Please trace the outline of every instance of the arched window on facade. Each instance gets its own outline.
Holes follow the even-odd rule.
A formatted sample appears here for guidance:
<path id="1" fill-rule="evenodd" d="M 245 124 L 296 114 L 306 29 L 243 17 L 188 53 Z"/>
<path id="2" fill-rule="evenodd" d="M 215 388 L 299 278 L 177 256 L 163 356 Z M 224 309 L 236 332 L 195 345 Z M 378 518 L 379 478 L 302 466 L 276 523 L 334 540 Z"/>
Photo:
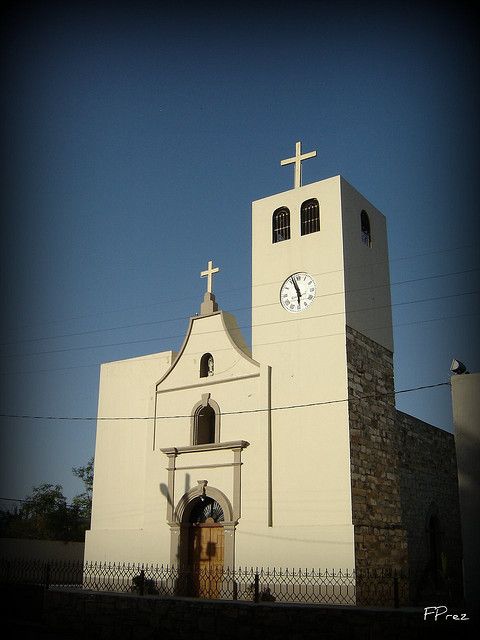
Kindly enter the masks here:
<path id="1" fill-rule="evenodd" d="M 313 198 L 303 202 L 301 209 L 301 236 L 320 231 L 320 217 L 319 204 L 317 199 Z"/>
<path id="2" fill-rule="evenodd" d="M 371 232 L 369 216 L 365 210 L 361 210 L 361 238 L 363 243 L 368 246 L 371 246 Z"/>
<path id="3" fill-rule="evenodd" d="M 199 407 L 195 413 L 194 422 L 193 443 L 194 445 L 214 443 L 215 439 L 216 416 L 214 410 L 209 404 Z"/>
<path id="4" fill-rule="evenodd" d="M 224 521 L 224 513 L 219 503 L 207 496 L 198 499 L 190 513 L 189 522 L 193 524 L 201 524 L 209 521 L 217 523 Z"/>
<path id="5" fill-rule="evenodd" d="M 202 357 L 200 361 L 200 377 L 206 377 L 214 375 L 214 361 L 213 356 L 209 353 L 205 353 Z"/>
<path id="6" fill-rule="evenodd" d="M 286 207 L 281 207 L 274 211 L 272 218 L 272 243 L 275 243 L 290 239 L 290 210 Z"/>

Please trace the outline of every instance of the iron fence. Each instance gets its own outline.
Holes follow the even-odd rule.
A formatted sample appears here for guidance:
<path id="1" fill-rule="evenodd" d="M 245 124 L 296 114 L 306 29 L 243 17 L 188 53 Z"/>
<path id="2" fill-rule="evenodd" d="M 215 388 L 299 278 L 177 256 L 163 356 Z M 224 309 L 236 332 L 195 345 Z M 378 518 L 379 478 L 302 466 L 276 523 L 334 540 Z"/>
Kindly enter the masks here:
<path id="1" fill-rule="evenodd" d="M 226 568 L 203 569 L 158 565 L 115 563 L 90 563 L 55 561 L 48 562 L 29 560 L 0 560 L 0 581 L 4 584 L 34 584 L 48 589 L 53 586 L 65 588 L 166 597 L 180 596 L 249 601 L 338 605 L 362 605 L 397 606 L 409 604 L 410 578 L 406 571 L 391 569 L 373 569 L 359 571 L 251 568 L 240 568 L 233 570 Z"/>

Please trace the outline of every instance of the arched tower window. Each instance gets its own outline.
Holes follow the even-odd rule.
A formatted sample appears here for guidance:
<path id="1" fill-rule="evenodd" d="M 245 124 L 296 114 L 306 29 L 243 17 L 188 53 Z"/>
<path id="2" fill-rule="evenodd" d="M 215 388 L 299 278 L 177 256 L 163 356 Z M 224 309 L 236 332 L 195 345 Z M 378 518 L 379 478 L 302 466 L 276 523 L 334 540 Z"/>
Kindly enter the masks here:
<path id="1" fill-rule="evenodd" d="M 363 243 L 368 246 L 371 246 L 371 232 L 369 216 L 365 210 L 361 210 L 361 238 Z"/>
<path id="2" fill-rule="evenodd" d="M 272 243 L 275 243 L 290 239 L 290 210 L 286 207 L 281 207 L 273 212 L 272 223 Z"/>
<path id="3" fill-rule="evenodd" d="M 200 361 L 200 377 L 206 377 L 214 375 L 214 361 L 213 356 L 209 353 L 205 353 L 202 357 Z"/>
<path id="4" fill-rule="evenodd" d="M 216 417 L 214 409 L 209 404 L 199 407 L 195 413 L 194 422 L 193 445 L 215 443 L 215 435 Z"/>
<path id="5" fill-rule="evenodd" d="M 301 209 L 301 236 L 316 232 L 320 230 L 320 217 L 319 204 L 317 199 L 313 198 L 303 202 Z"/>

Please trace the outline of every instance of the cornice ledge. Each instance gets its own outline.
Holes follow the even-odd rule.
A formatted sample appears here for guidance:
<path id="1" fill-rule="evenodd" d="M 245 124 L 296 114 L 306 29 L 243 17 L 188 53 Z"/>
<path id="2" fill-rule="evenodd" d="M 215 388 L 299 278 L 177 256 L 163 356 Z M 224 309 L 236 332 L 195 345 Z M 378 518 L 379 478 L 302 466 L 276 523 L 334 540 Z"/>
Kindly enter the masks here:
<path id="1" fill-rule="evenodd" d="M 161 452 L 168 456 L 179 455 L 185 453 L 233 449 L 243 449 L 249 446 L 249 442 L 243 440 L 233 441 L 214 443 L 202 444 L 179 447 L 160 448 Z"/>

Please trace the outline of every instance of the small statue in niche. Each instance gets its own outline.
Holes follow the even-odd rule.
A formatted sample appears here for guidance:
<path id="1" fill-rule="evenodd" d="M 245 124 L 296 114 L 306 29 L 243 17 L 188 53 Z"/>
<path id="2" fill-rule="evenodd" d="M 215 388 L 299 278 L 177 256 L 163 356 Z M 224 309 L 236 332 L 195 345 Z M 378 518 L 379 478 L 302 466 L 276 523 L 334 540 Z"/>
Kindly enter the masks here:
<path id="1" fill-rule="evenodd" d="M 213 376 L 214 372 L 214 361 L 212 356 L 211 355 L 208 359 L 207 364 L 207 372 L 208 376 Z"/>

